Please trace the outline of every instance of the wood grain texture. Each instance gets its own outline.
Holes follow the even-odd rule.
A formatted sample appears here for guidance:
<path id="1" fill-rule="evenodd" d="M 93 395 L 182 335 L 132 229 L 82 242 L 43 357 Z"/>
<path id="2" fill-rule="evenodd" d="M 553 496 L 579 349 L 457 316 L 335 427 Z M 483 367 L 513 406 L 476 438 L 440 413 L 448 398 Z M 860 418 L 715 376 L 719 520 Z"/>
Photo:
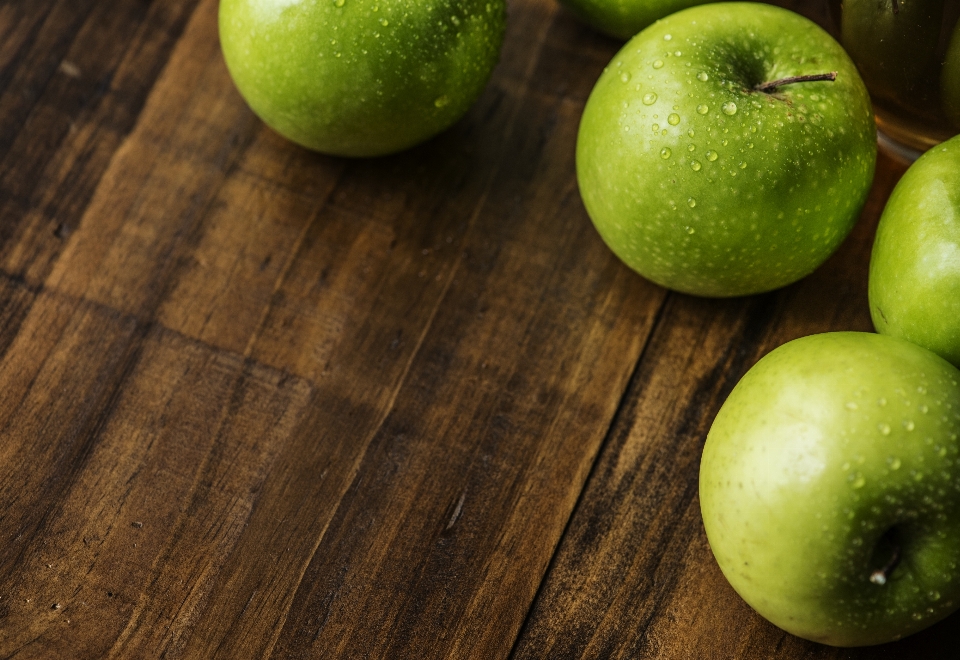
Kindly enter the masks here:
<path id="1" fill-rule="evenodd" d="M 699 517 L 695 479 L 703 438 L 723 398 L 743 372 L 766 351 L 794 337 L 830 329 L 868 329 L 865 268 L 878 212 L 903 168 L 883 159 L 865 217 L 840 252 L 810 278 L 783 291 L 749 299 L 708 301 L 668 293 L 631 273 L 601 244 L 576 192 L 573 149 L 580 113 L 596 78 L 620 45 L 593 33 L 550 0 L 512 0 L 503 57 L 486 91 L 467 117 L 441 136 L 403 154 L 375 160 L 336 159 L 298 149 L 263 126 L 237 95 L 219 52 L 216 0 L 38 0 L 0 4 L 0 658 L 29 658 L 748 658 L 933 657 L 956 642 L 956 618 L 899 645 L 843 653 L 787 636 L 755 616 L 727 586 L 708 552 Z"/>

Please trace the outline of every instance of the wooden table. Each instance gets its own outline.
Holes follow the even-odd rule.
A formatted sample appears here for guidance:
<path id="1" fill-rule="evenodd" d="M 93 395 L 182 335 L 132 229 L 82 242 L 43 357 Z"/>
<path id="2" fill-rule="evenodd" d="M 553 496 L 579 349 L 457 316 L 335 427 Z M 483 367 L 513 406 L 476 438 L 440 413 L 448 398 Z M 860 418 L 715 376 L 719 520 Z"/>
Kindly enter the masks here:
<path id="1" fill-rule="evenodd" d="M 433 141 L 395 157 L 363 161 L 313 155 L 281 139 L 258 121 L 233 89 L 218 48 L 215 0 L 10 0 L 0 5 L 0 633 L 0 657 L 17 659 L 180 658 L 955 658 L 960 641 L 958 616 L 900 644 L 843 652 L 786 635 L 754 614 L 725 583 L 704 538 L 697 495 L 698 462 L 708 426 L 737 379 L 764 353 L 794 337 L 836 329 L 871 330 L 866 298 L 866 268 L 877 215 L 904 167 L 881 156 L 871 199 L 854 233 L 829 262 L 806 280 L 772 294 L 713 301 L 665 292 L 629 271 L 603 246 L 580 202 L 574 172 L 574 142 L 584 99 L 619 45 L 579 25 L 551 0 L 512 0 L 502 61 L 484 95 L 465 119 Z"/>

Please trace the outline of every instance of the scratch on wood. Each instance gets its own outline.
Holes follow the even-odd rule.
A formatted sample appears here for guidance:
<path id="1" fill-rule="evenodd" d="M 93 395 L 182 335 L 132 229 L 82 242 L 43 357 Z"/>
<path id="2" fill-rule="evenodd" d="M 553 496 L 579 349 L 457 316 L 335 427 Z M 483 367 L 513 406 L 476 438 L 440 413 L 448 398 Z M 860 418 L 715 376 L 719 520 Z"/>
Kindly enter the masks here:
<path id="1" fill-rule="evenodd" d="M 82 77 L 82 71 L 76 64 L 67 60 L 63 60 L 59 66 L 59 70 L 65 75 L 71 78 L 78 79 Z"/>
<path id="2" fill-rule="evenodd" d="M 444 530 L 450 530 L 460 517 L 465 500 L 466 495 L 466 491 L 461 493 L 454 510 Z"/>
<path id="3" fill-rule="evenodd" d="M 250 605 L 253 601 L 259 590 L 255 589 L 251 593 L 240 614 L 241 616 L 246 612 Z"/>

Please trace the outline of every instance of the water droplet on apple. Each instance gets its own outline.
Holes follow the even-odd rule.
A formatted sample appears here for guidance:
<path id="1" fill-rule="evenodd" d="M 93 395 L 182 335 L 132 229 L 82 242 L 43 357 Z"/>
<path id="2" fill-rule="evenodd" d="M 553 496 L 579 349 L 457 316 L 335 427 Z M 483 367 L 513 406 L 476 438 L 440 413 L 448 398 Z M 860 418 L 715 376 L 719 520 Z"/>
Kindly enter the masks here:
<path id="1" fill-rule="evenodd" d="M 688 137 L 689 137 L 693 138 L 695 134 L 693 129 L 689 129 L 687 133 Z"/>
<path id="2" fill-rule="evenodd" d="M 709 79 L 709 75 L 705 72 L 699 72 L 697 75 L 697 79 L 703 82 L 707 81 Z"/>
<path id="3" fill-rule="evenodd" d="M 854 402 L 850 401 L 852 402 L 847 402 L 845 405 L 846 408 L 850 410 L 856 410 L 858 409 L 858 405 Z"/>
<path id="4" fill-rule="evenodd" d="M 737 113 L 737 106 L 733 101 L 728 101 L 722 105 L 722 110 L 726 115 L 731 116 Z"/>
<path id="5" fill-rule="evenodd" d="M 854 489 L 860 489 L 865 485 L 866 481 L 862 474 L 856 473 L 850 476 L 855 478 L 851 479 L 851 484 Z"/>
<path id="6" fill-rule="evenodd" d="M 742 169 L 746 169 L 747 165 L 748 164 L 744 161 L 743 161 L 739 163 L 739 168 Z"/>
<path id="7" fill-rule="evenodd" d="M 657 93 L 649 92 L 642 97 L 643 104 L 649 106 L 656 102 L 657 98 Z"/>
<path id="8" fill-rule="evenodd" d="M 655 133 L 660 130 L 660 128 L 659 124 L 655 123 L 651 126 L 652 130 Z"/>
<path id="9" fill-rule="evenodd" d="M 688 151 L 691 152 L 695 151 L 695 147 L 696 148 L 694 144 L 690 144 L 687 148 Z"/>
<path id="10" fill-rule="evenodd" d="M 619 78 L 622 83 L 626 83 L 630 81 L 631 77 L 630 73 L 625 71 L 620 74 Z"/>
<path id="11" fill-rule="evenodd" d="M 435 107 L 440 108 L 447 106 L 450 102 L 449 96 L 444 95 L 437 98 L 434 103 Z"/>
<path id="12" fill-rule="evenodd" d="M 692 227 L 687 226 L 686 229 L 687 233 L 691 235 L 695 233 L 695 229 Z"/>
<path id="13" fill-rule="evenodd" d="M 929 409 L 927 405 L 920 405 L 919 409 L 921 413 L 925 414 L 929 412 Z"/>
<path id="14" fill-rule="evenodd" d="M 662 60 L 658 59 L 654 61 L 652 65 L 654 69 L 659 69 L 663 67 L 664 66 L 664 62 Z"/>
<path id="15" fill-rule="evenodd" d="M 691 168 L 695 171 L 700 171 L 702 167 L 702 164 L 698 161 L 695 160 L 691 161 Z"/>
<path id="16" fill-rule="evenodd" d="M 889 435 L 891 431 L 890 425 L 885 423 L 881 423 L 877 426 L 879 430 L 882 435 Z"/>
<path id="17" fill-rule="evenodd" d="M 897 457 L 888 457 L 887 462 L 889 466 L 892 470 L 897 470 L 902 466 L 901 460 Z"/>
<path id="18" fill-rule="evenodd" d="M 903 423 L 904 428 L 908 431 L 912 431 L 915 429 L 915 425 L 913 421 L 911 420 L 904 420 Z"/>
<path id="19" fill-rule="evenodd" d="M 680 123 L 680 116 L 675 113 L 671 113 L 668 118 L 668 124 L 675 126 Z"/>
<path id="20" fill-rule="evenodd" d="M 345 4 L 345 0 L 334 0 L 334 5 L 339 8 L 343 7 Z"/>
<path id="21" fill-rule="evenodd" d="M 929 592 L 928 596 L 931 600 L 936 601 L 940 599 L 941 597 L 940 593 L 937 591 L 932 591 L 930 592 Z"/>
<path id="22" fill-rule="evenodd" d="M 660 152 L 660 157 L 665 160 L 670 158 L 672 153 L 670 149 L 666 147 L 664 147 Z"/>
<path id="23" fill-rule="evenodd" d="M 717 160 L 718 156 L 717 152 L 711 150 L 706 152 L 706 157 L 708 161 L 713 162 Z"/>
<path id="24" fill-rule="evenodd" d="M 677 57 L 681 57 L 682 56 L 682 52 L 678 50 L 673 53 L 673 55 Z"/>
<path id="25" fill-rule="evenodd" d="M 672 35 L 670 34 L 665 34 L 663 38 L 665 41 L 669 41 L 672 40 Z"/>
<path id="26" fill-rule="evenodd" d="M 695 208 L 697 204 L 696 200 L 692 197 L 687 200 L 687 205 L 691 208 Z"/>
<path id="27" fill-rule="evenodd" d="M 709 107 L 705 104 L 699 104 L 696 109 L 697 113 L 701 115 L 704 115 L 708 113 L 709 109 Z"/>
<path id="28" fill-rule="evenodd" d="M 379 21 L 381 25 L 386 27 L 387 25 L 388 27 L 389 23 L 388 19 L 384 18 L 381 18 L 380 21 Z"/>
<path id="29" fill-rule="evenodd" d="M 912 618 L 915 620 L 921 620 L 924 616 L 920 613 L 916 612 L 912 614 Z"/>

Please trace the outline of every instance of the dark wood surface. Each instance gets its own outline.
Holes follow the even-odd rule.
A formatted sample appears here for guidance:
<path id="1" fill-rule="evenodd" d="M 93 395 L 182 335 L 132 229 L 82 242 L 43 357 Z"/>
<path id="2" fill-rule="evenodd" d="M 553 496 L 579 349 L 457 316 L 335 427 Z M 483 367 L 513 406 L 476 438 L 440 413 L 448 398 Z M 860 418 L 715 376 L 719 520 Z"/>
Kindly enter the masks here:
<path id="1" fill-rule="evenodd" d="M 904 166 L 881 156 L 872 196 L 854 233 L 828 263 L 805 281 L 768 295 L 721 301 L 671 294 L 628 271 L 602 244 L 579 201 L 573 161 L 577 122 L 593 82 L 620 45 L 583 27 L 550 0 L 512 0 L 503 58 L 482 98 L 463 121 L 435 140 L 398 156 L 365 161 L 330 158 L 299 149 L 265 128 L 243 103 L 228 77 L 217 42 L 217 0 L 13 0 L 0 4 L 0 658 L 955 658 L 960 641 L 958 616 L 904 642 L 870 649 L 838 650 L 795 639 L 757 617 L 727 585 L 709 552 L 699 514 L 696 477 L 703 440 L 717 409 L 738 378 L 764 353 L 789 339 L 824 330 L 871 329 L 866 301 L 866 267 L 877 217 Z"/>

